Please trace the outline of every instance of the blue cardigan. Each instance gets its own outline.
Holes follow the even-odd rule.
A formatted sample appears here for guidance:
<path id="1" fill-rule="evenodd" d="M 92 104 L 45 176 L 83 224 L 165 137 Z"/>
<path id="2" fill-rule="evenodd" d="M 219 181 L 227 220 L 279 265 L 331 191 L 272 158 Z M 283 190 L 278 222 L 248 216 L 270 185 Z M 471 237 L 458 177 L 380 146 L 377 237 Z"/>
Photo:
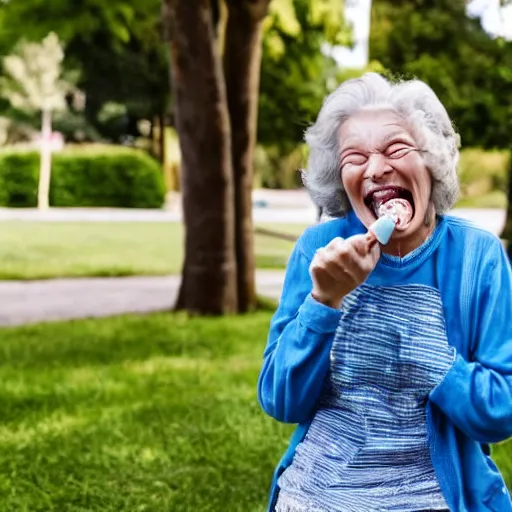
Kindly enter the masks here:
<path id="1" fill-rule="evenodd" d="M 435 287 L 441 294 L 448 342 L 457 352 L 455 363 L 441 382 L 431 391 L 427 405 L 427 425 L 432 462 L 444 496 L 452 512 L 512 512 L 512 502 L 502 477 L 490 457 L 489 444 L 505 440 L 512 436 L 512 274 L 509 262 L 498 237 L 454 217 L 442 216 L 426 248 L 420 248 L 403 258 L 382 255 L 377 266 L 366 282 L 373 285 L 421 284 Z M 258 383 L 258 399 L 265 412 L 279 421 L 298 424 L 289 445 L 274 474 L 268 511 L 273 511 L 278 492 L 277 479 L 292 460 L 297 446 L 304 438 L 313 417 L 329 367 L 331 347 L 341 312 L 316 302 L 310 295 L 312 284 L 308 268 L 316 250 L 338 236 L 345 238 L 366 230 L 352 212 L 346 216 L 308 228 L 297 242 L 289 260 L 281 300 L 272 320 Z"/>

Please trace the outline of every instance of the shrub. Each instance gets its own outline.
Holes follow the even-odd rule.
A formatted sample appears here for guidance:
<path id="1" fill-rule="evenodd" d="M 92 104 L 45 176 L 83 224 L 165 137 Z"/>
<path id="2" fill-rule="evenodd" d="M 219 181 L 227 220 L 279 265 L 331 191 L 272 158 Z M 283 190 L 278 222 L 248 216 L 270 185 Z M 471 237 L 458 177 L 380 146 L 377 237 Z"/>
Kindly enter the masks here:
<path id="1" fill-rule="evenodd" d="M 161 208 L 165 198 L 165 185 L 159 164 L 142 151 L 130 148 L 102 146 L 70 147 L 52 156 L 52 176 L 50 190 L 50 205 L 62 207 L 110 207 Z M 0 192 L 0 205 L 34 207 L 37 202 L 37 181 L 39 169 L 39 155 L 34 151 L 0 152 L 0 184 L 4 192 Z"/>
<path id="2" fill-rule="evenodd" d="M 505 193 L 507 180 L 507 173 L 509 156 L 508 151 L 502 150 L 485 151 L 477 148 L 469 148 L 461 151 L 461 156 L 458 168 L 461 191 L 461 198 L 475 198 L 493 192 L 501 192 Z"/>
<path id="3" fill-rule="evenodd" d="M 307 149 L 306 145 L 302 144 L 291 151 L 287 153 L 277 147 L 269 147 L 257 146 L 254 155 L 254 186 L 274 189 L 295 189 L 302 186 L 302 182 L 300 169 L 304 167 L 307 159 L 306 156 Z"/>
<path id="4" fill-rule="evenodd" d="M 0 154 L 0 204 L 4 206 L 17 207 L 29 207 L 36 206 L 37 202 L 38 173 L 39 165 L 39 155 L 34 152 L 7 152 Z"/>

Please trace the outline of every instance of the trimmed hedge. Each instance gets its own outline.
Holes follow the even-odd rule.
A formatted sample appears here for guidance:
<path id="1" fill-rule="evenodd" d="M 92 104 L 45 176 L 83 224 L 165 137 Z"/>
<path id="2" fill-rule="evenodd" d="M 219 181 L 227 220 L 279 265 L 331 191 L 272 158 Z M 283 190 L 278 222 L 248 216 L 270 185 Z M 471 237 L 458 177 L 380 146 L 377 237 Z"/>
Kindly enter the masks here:
<path id="1" fill-rule="evenodd" d="M 35 152 L 27 152 L 19 153 L 15 152 L 3 153 L 0 153 L 0 205 L 5 206 L 16 207 L 35 206 L 37 203 L 37 195 L 39 164 L 39 155 Z"/>
<path id="2" fill-rule="evenodd" d="M 102 146 L 96 147 L 75 147 L 53 154 L 50 193 L 50 205 L 60 207 L 109 207 L 160 208 L 164 203 L 166 191 L 162 172 L 159 164 L 142 150 L 122 147 Z M 37 205 L 37 192 L 39 168 L 39 154 L 34 151 L 10 151 L 0 152 L 0 205 L 12 207 L 33 207 Z"/>

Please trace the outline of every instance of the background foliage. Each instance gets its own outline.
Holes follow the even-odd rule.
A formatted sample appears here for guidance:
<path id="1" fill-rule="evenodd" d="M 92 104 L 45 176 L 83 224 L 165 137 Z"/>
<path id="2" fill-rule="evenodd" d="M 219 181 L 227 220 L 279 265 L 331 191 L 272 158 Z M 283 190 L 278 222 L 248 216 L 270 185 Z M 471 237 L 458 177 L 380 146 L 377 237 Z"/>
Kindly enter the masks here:
<path id="1" fill-rule="evenodd" d="M 157 162 L 141 150 L 111 146 L 69 147 L 64 151 L 54 155 L 50 196 L 51 206 L 84 207 L 99 206 L 145 208 L 160 208 L 165 200 L 165 188 L 160 167 Z M 1 206 L 34 207 L 37 203 L 37 183 L 39 168 L 39 155 L 36 151 L 5 150 L 0 153 L 0 202 Z"/>
<path id="2" fill-rule="evenodd" d="M 508 148 L 512 126 L 512 41 L 492 37 L 483 30 L 478 19 L 469 18 L 466 14 L 466 2 L 462 0 L 437 0 L 433 1 L 417 0 L 373 0 L 370 41 L 370 57 L 379 61 L 393 75 L 408 78 L 416 77 L 425 81 L 434 89 L 447 109 L 461 135 L 463 147 L 476 146 L 486 148 Z"/>
<path id="3" fill-rule="evenodd" d="M 133 143 L 141 136 L 141 121 L 149 120 L 149 136 L 157 129 L 158 120 L 173 123 L 168 82 L 169 72 L 164 30 L 162 26 L 160 0 L 141 2 L 134 0 L 85 0 L 81 4 L 58 0 L 49 3 L 41 0 L 12 0 L 3 4 L 0 13 L 0 50 L 3 55 L 9 54 L 18 42 L 21 32 L 27 40 L 41 40 L 53 30 L 64 43 L 66 49 L 65 68 L 79 71 L 78 88 L 85 93 L 85 109 L 77 109 L 69 97 L 69 110 L 56 116 L 54 123 L 72 141 L 103 141 Z M 512 130 L 512 42 L 492 37 L 481 28 L 479 20 L 467 17 L 465 0 L 374 0 L 372 4 L 369 68 L 400 77 L 418 77 L 428 82 L 443 101 L 461 134 L 463 147 L 507 148 Z M 348 68 L 332 58 L 331 45 L 352 43 L 351 29 L 344 19 L 342 5 L 336 0 L 272 0 L 264 26 L 263 51 L 258 120 L 259 160 L 271 161 L 272 172 L 261 176 L 261 184 L 276 187 L 293 187 L 301 184 L 296 175 L 284 170 L 302 142 L 304 129 L 314 121 L 325 95 L 344 79 L 361 74 L 364 70 Z M 39 126 L 39 119 L 14 112 L 8 104 L 0 99 L 0 113 L 18 119 L 18 132 Z M 153 154 L 159 154 L 153 144 L 146 147 Z"/>

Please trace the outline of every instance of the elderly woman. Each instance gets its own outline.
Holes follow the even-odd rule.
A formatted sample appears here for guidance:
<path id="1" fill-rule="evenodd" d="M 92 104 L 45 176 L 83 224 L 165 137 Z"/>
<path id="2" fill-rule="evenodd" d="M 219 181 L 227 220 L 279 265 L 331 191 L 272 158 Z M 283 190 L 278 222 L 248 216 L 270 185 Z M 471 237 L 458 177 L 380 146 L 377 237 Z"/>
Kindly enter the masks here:
<path id="1" fill-rule="evenodd" d="M 503 479 L 490 457 L 489 445 L 512 436 L 512 280 L 510 264 L 497 237 L 464 221 L 444 214 L 452 207 L 457 195 L 458 137 L 444 108 L 432 90 L 422 81 L 392 83 L 377 74 L 368 74 L 344 83 L 326 99 L 315 124 L 306 132 L 310 155 L 305 181 L 313 198 L 334 219 L 307 229 L 298 241 L 289 261 L 280 304 L 273 318 L 258 385 L 259 400 L 264 410 L 279 421 L 299 424 L 275 473 L 269 510 L 280 512 L 384 512 L 450 511 L 463 512 L 512 512 L 512 501 Z M 383 247 L 369 230 L 378 217 L 391 213 L 396 226 L 390 240 Z"/>

